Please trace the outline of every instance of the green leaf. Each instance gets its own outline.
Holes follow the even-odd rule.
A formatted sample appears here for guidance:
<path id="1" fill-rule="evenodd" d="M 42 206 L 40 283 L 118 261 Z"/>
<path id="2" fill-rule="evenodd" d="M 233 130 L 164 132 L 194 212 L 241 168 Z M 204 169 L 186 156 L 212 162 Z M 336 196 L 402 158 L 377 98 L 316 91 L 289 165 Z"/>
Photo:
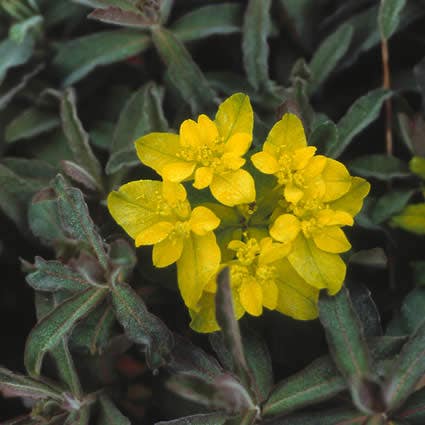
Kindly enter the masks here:
<path id="1" fill-rule="evenodd" d="M 108 259 L 104 247 L 103 241 L 101 237 L 97 232 L 94 224 L 89 214 L 88 207 L 84 200 L 82 192 L 78 189 L 71 187 L 66 187 L 65 182 L 62 176 L 58 175 L 55 180 L 54 184 L 54 188 L 57 195 L 58 208 L 63 228 L 72 238 L 87 244 L 93 250 L 97 257 L 101 266 L 106 270 L 108 266 Z"/>
<path id="2" fill-rule="evenodd" d="M 226 421 L 226 415 L 219 413 L 208 413 L 206 414 L 199 414 L 185 417 L 169 421 L 164 421 L 158 422 L 154 425 L 224 425 Z"/>
<path id="3" fill-rule="evenodd" d="M 309 145 L 317 147 L 317 148 L 320 153 L 324 153 L 328 151 L 328 146 L 332 146 L 336 144 L 338 139 L 338 130 L 336 124 L 330 120 L 326 120 L 314 128 L 311 133 L 309 139 Z"/>
<path id="4" fill-rule="evenodd" d="M 378 199 L 371 212 L 371 218 L 374 223 L 379 224 L 383 223 L 402 211 L 407 204 L 409 200 L 413 195 L 414 191 L 400 190 L 393 190 Z"/>
<path id="5" fill-rule="evenodd" d="M 9 30 L 9 35 L 10 39 L 20 44 L 24 41 L 26 36 L 33 30 L 41 29 L 43 21 L 43 17 L 39 15 L 34 15 L 29 18 L 22 21 L 16 23 L 11 26 Z"/>
<path id="6" fill-rule="evenodd" d="M 403 405 L 402 412 L 398 413 L 397 417 L 403 420 L 407 420 L 409 425 L 423 425 L 425 422 L 425 389 L 423 388 L 415 393 L 407 399 L 407 400 Z"/>
<path id="7" fill-rule="evenodd" d="M 86 404 L 76 411 L 72 412 L 71 413 L 63 425 L 89 425 L 90 415 L 90 404 Z"/>
<path id="8" fill-rule="evenodd" d="M 312 363 L 306 368 L 294 375 L 286 379 L 277 385 L 264 405 L 262 412 L 265 417 L 280 415 L 285 415 L 295 410 L 330 399 L 339 393 L 345 390 L 347 386 L 344 379 L 334 365 L 332 360 L 327 356 L 318 359 Z"/>
<path id="9" fill-rule="evenodd" d="M 229 34 L 240 32 L 242 24 L 242 5 L 233 3 L 223 3 L 221 4 L 208 5 L 191 11 L 184 15 L 174 22 L 170 28 L 179 39 L 185 42 L 193 40 L 197 40 L 208 37 L 212 35 Z"/>
<path id="10" fill-rule="evenodd" d="M 54 59 L 53 63 L 59 71 L 63 78 L 63 85 L 68 86 L 75 83 L 83 78 L 95 68 L 99 66 L 106 65 L 122 61 L 132 56 L 139 54 L 145 50 L 150 46 L 150 39 L 148 36 L 132 30 L 116 30 L 112 31 L 103 31 L 74 39 L 60 45 L 57 54 Z M 107 50 L 104 46 L 108 46 Z"/>
<path id="11" fill-rule="evenodd" d="M 341 59 L 348 51 L 353 35 L 353 26 L 346 24 L 342 24 L 335 32 L 330 35 L 323 41 L 315 52 L 310 62 L 309 66 L 312 76 L 308 86 L 309 93 L 311 93 L 317 90 L 329 76 L 336 67 Z"/>
<path id="12" fill-rule="evenodd" d="M 103 189 L 100 188 L 98 183 L 87 170 L 79 165 L 72 161 L 67 160 L 63 160 L 60 164 L 63 173 L 75 182 L 82 186 L 87 190 L 92 191 L 99 191 Z"/>
<path id="13" fill-rule="evenodd" d="M 0 44 L 0 83 L 1 83 L 9 69 L 22 65 L 29 61 L 33 53 L 34 43 L 33 37 L 27 36 L 21 44 L 11 39 L 7 39 L 3 40 Z"/>
<path id="14" fill-rule="evenodd" d="M 400 19 L 400 14 L 406 4 L 406 0 L 381 0 L 380 3 L 378 17 L 378 23 L 381 35 L 381 37 L 385 39 L 389 39 L 398 27 Z"/>
<path id="15" fill-rule="evenodd" d="M 184 100 L 188 102 L 193 112 L 204 112 L 213 106 L 216 99 L 216 95 L 198 66 L 193 60 L 186 48 L 173 33 L 163 28 L 157 27 L 152 30 L 152 40 L 160 56 L 166 65 L 168 76 L 173 86 L 177 89 Z"/>
<path id="16" fill-rule="evenodd" d="M 425 156 L 425 147 L 422 142 L 425 137 L 425 120 L 423 119 L 421 113 L 411 117 L 401 112 L 396 115 L 397 116 L 401 139 L 409 150 L 413 155 L 421 156 Z M 415 162 L 415 156 L 411 161 Z M 415 173 L 413 169 L 410 170 Z M 424 175 L 425 177 L 425 170 Z M 425 92 L 425 86 L 424 89 Z"/>
<path id="17" fill-rule="evenodd" d="M 227 268 L 220 272 L 217 278 L 217 292 L 215 297 L 216 305 L 216 319 L 221 329 L 225 346 L 231 355 L 234 371 L 246 388 L 254 388 L 252 374 L 247 363 L 243 347 L 239 324 L 235 317 L 232 294 L 230 287 L 230 270 Z"/>
<path id="18" fill-rule="evenodd" d="M 115 126 L 113 122 L 108 121 L 99 121 L 94 124 L 89 133 L 89 138 L 92 144 L 99 149 L 106 151 L 110 151 L 112 143 L 112 136 Z"/>
<path id="19" fill-rule="evenodd" d="M 23 375 L 14 373 L 0 366 L 0 392 L 6 397 L 23 397 L 33 399 L 51 399 L 62 403 L 63 399 L 60 389 L 52 387 L 45 383 L 33 379 Z"/>
<path id="20" fill-rule="evenodd" d="M 39 257 L 35 257 L 35 265 L 36 271 L 27 275 L 26 278 L 27 283 L 36 290 L 52 292 L 59 290 L 73 291 L 73 292 L 85 290 L 91 287 L 95 283 L 90 281 L 89 279 L 78 272 L 72 269 L 59 261 L 47 261 Z"/>
<path id="21" fill-rule="evenodd" d="M 337 124 L 339 136 L 337 145 L 329 146 L 326 154 L 334 158 L 338 158 L 349 145 L 355 136 L 368 126 L 371 123 L 378 118 L 382 106 L 385 100 L 392 96 L 392 92 L 384 89 L 376 89 L 357 99 Z"/>
<path id="22" fill-rule="evenodd" d="M 99 419 L 97 423 L 99 425 L 131 425 L 129 419 L 123 415 L 108 397 L 104 395 L 99 397 L 100 409 L 100 415 Z"/>
<path id="23" fill-rule="evenodd" d="M 410 263 L 413 273 L 413 280 L 416 286 L 425 286 L 425 261 L 416 261 Z"/>
<path id="24" fill-rule="evenodd" d="M 401 307 L 401 315 L 403 323 L 406 329 L 407 333 L 411 334 L 416 331 L 416 330 L 423 320 L 423 313 L 425 306 L 425 288 L 415 288 L 404 298 L 403 303 Z"/>
<path id="25" fill-rule="evenodd" d="M 425 373 L 425 321 L 422 320 L 422 323 L 404 346 L 396 362 L 391 369 L 392 372 L 384 386 L 384 393 L 385 399 L 390 410 L 393 411 L 400 407 L 414 390 L 417 384 L 421 379 Z"/>
<path id="26" fill-rule="evenodd" d="M 106 174 L 111 175 L 117 173 L 117 172 L 126 168 L 130 168 L 136 166 L 140 164 L 140 160 L 138 158 L 134 147 L 130 147 L 130 148 L 118 151 L 112 154 L 110 157 L 106 167 Z"/>
<path id="27" fill-rule="evenodd" d="M 44 111 L 34 107 L 33 107 L 26 110 L 9 123 L 5 130 L 5 141 L 8 143 L 12 143 L 24 139 L 29 139 L 49 131 L 59 126 L 60 124 L 60 120 L 56 113 Z"/>
<path id="28" fill-rule="evenodd" d="M 171 351 L 173 347 L 173 336 L 161 320 L 149 312 L 142 300 L 129 285 L 123 283 L 114 285 L 112 292 L 112 299 L 117 319 L 123 327 L 128 337 L 137 344 L 141 344 L 146 355 L 146 361 L 149 367 L 154 369 L 165 365 L 170 359 Z"/>
<path id="29" fill-rule="evenodd" d="M 115 7 L 109 7 L 104 9 L 97 9 L 88 15 L 89 19 L 97 20 L 105 23 L 110 24 L 133 28 L 143 29 L 147 29 L 151 27 L 154 22 L 151 21 L 144 16 L 139 13 L 135 13 L 131 11 L 122 9 Z"/>
<path id="30" fill-rule="evenodd" d="M 350 169 L 354 173 L 367 178 L 374 178 L 385 181 L 397 178 L 409 177 L 411 175 L 408 167 L 406 163 L 395 157 L 382 154 L 372 154 L 356 158 L 348 164 Z"/>
<path id="31" fill-rule="evenodd" d="M 271 4 L 271 0 L 249 0 L 244 16 L 242 49 L 243 51 L 243 60 L 244 66 L 249 83 L 257 90 L 263 89 L 267 89 L 270 83 L 269 78 L 268 68 L 269 46 L 267 40 L 271 30 L 271 17 L 270 12 Z"/>
<path id="32" fill-rule="evenodd" d="M 414 156 L 409 162 L 409 167 L 412 173 L 416 174 L 417 175 L 423 179 L 425 179 L 425 158 L 416 156 Z"/>
<path id="33" fill-rule="evenodd" d="M 352 254 L 349 259 L 350 263 L 358 264 L 363 266 L 370 267 L 382 268 L 386 268 L 388 263 L 388 259 L 383 249 L 379 247 L 371 248 L 372 249 L 361 250 L 357 252 Z"/>
<path id="34" fill-rule="evenodd" d="M 419 204 L 413 204 L 409 205 L 398 215 L 393 217 L 391 221 L 392 226 L 401 228 L 408 231 L 416 234 L 421 235 L 425 234 L 425 203 L 421 203 Z"/>
<path id="35" fill-rule="evenodd" d="M 100 164 L 93 152 L 89 144 L 89 138 L 80 121 L 77 114 L 75 92 L 71 89 L 67 89 L 63 94 L 61 98 L 61 114 L 62 127 L 67 140 L 76 162 L 84 168 L 91 176 L 100 190 L 102 187 L 102 169 Z"/>
<path id="36" fill-rule="evenodd" d="M 97 290 L 90 289 L 78 293 L 61 304 L 54 310 L 43 318 L 33 329 L 29 335 L 26 343 L 25 352 L 25 365 L 28 372 L 31 376 L 37 376 L 40 374 L 43 358 L 46 353 L 60 342 L 62 338 L 68 334 L 79 320 L 80 320 L 105 298 L 107 291 L 101 289 Z"/>

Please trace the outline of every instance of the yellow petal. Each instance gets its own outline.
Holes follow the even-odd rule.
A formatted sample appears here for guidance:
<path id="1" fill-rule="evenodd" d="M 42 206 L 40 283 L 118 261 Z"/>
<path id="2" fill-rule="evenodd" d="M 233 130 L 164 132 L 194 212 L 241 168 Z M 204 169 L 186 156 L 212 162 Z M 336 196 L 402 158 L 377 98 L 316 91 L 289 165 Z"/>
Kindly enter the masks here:
<path id="1" fill-rule="evenodd" d="M 337 254 L 345 252 L 351 249 L 351 244 L 347 239 L 343 231 L 339 227 L 335 226 L 331 226 L 327 227 L 324 227 L 313 236 L 313 239 L 317 247 L 324 251 Z"/>
<path id="2" fill-rule="evenodd" d="M 282 119 L 275 124 L 270 131 L 264 144 L 264 150 L 270 152 L 276 152 L 280 150 L 284 152 L 289 152 L 298 149 L 306 147 L 307 145 L 304 129 L 301 121 L 296 115 L 288 113 L 283 116 Z"/>
<path id="3" fill-rule="evenodd" d="M 317 220 L 319 226 L 352 226 L 354 222 L 353 217 L 348 213 L 344 211 L 337 211 L 330 209 L 324 209 L 317 212 Z"/>
<path id="4" fill-rule="evenodd" d="M 212 211 L 205 207 L 199 206 L 194 209 L 191 216 L 190 221 L 191 230 L 197 235 L 202 236 L 218 227 L 220 223 L 220 220 Z"/>
<path id="5" fill-rule="evenodd" d="M 236 93 L 225 100 L 219 107 L 215 120 L 220 135 L 225 143 L 235 134 L 242 133 L 252 135 L 253 127 L 253 112 L 248 95 L 241 93 Z"/>
<path id="6" fill-rule="evenodd" d="M 259 257 L 259 265 L 273 263 L 287 256 L 291 249 L 291 243 L 273 243 L 271 238 L 263 238 L 260 242 L 261 247 L 261 251 Z"/>
<path id="7" fill-rule="evenodd" d="M 186 147 L 191 147 L 196 148 L 201 145 L 201 137 L 198 124 L 194 121 L 190 119 L 183 121 L 180 127 L 179 133 L 181 146 Z"/>
<path id="8" fill-rule="evenodd" d="M 327 159 L 325 156 L 319 155 L 312 158 L 311 159 L 306 166 L 302 171 L 302 174 L 305 180 L 309 180 L 313 179 L 319 175 L 321 173 L 322 173 L 326 166 L 328 157 Z"/>
<path id="9" fill-rule="evenodd" d="M 276 284 L 273 280 L 269 280 L 267 281 L 262 283 L 261 288 L 262 288 L 263 298 L 263 306 L 271 310 L 275 309 L 277 305 L 279 293 L 278 295 L 278 288 Z"/>
<path id="10" fill-rule="evenodd" d="M 346 266 L 339 255 L 325 252 L 316 247 L 315 243 L 311 240 L 305 238 L 301 233 L 294 242 L 291 253 L 287 257 L 290 263 L 298 274 L 310 285 L 318 289 L 327 288 L 328 292 L 332 295 L 339 291 L 345 278 L 346 270 Z"/>
<path id="11" fill-rule="evenodd" d="M 196 170 L 195 175 L 195 180 L 193 184 L 194 187 L 199 190 L 203 189 L 209 186 L 211 183 L 213 176 L 213 172 L 211 168 L 207 167 L 201 167 Z"/>
<path id="12" fill-rule="evenodd" d="M 107 202 L 109 211 L 117 223 L 134 239 L 143 231 L 159 221 L 173 221 L 174 217 L 171 210 L 169 216 L 160 216 L 158 210 L 158 202 L 163 198 L 160 196 L 162 189 L 162 185 L 161 181 L 141 180 L 128 183 L 120 187 L 118 191 L 111 192 L 108 197 Z"/>
<path id="13" fill-rule="evenodd" d="M 161 175 L 163 179 L 173 182 L 181 182 L 188 178 L 192 175 L 196 165 L 194 162 L 178 161 L 180 162 L 175 162 L 165 165 L 162 169 Z"/>
<path id="14" fill-rule="evenodd" d="M 273 224 L 270 229 L 270 235 L 276 240 L 285 244 L 295 240 L 301 230 L 301 226 L 300 222 L 297 217 L 291 214 L 283 214 L 278 217 Z"/>
<path id="15" fill-rule="evenodd" d="M 135 145 L 138 156 L 141 162 L 156 171 L 161 176 L 163 168 L 170 163 L 182 161 L 179 155 L 181 151 L 181 147 L 178 135 L 169 133 L 150 133 L 136 140 Z"/>
<path id="16" fill-rule="evenodd" d="M 341 163 L 333 159 L 327 158 L 327 163 L 325 168 L 324 168 L 322 176 L 326 184 L 326 192 L 324 196 L 324 202 L 330 202 L 342 197 L 344 195 L 349 191 L 352 182 L 352 178 L 350 175 L 346 167 Z"/>
<path id="17" fill-rule="evenodd" d="M 247 171 L 239 169 L 240 170 L 230 171 L 219 174 L 215 174 L 210 186 L 211 193 L 218 201 L 227 206 L 233 206 L 241 204 L 250 203 L 255 200 L 255 186 L 253 178 Z"/>
<path id="18" fill-rule="evenodd" d="M 425 235 L 425 203 L 419 203 L 415 204 L 408 205 L 397 215 L 392 218 L 391 223 L 392 225 L 417 234 L 420 235 Z"/>
<path id="19" fill-rule="evenodd" d="M 237 251 L 240 249 L 244 248 L 246 245 L 245 243 L 239 240 L 233 240 L 228 243 L 227 248 L 233 251 Z"/>
<path id="20" fill-rule="evenodd" d="M 316 147 L 309 146 L 307 147 L 295 150 L 293 154 L 292 161 L 292 165 L 295 170 L 298 170 L 303 169 L 314 155 L 316 151 Z"/>
<path id="21" fill-rule="evenodd" d="M 259 283 L 253 278 L 251 279 L 246 279 L 242 284 L 239 289 L 240 302 L 245 310 L 250 314 L 254 316 L 259 316 L 262 314 L 263 306 L 263 294 L 262 289 Z"/>
<path id="22" fill-rule="evenodd" d="M 239 156 L 237 156 L 233 153 L 227 152 L 228 153 L 224 153 L 222 157 L 222 161 L 226 168 L 230 170 L 236 170 L 240 168 L 245 164 L 246 160 L 244 159 Z"/>
<path id="23" fill-rule="evenodd" d="M 304 194 L 303 190 L 299 189 L 296 185 L 292 184 L 289 184 L 285 187 L 284 192 L 284 196 L 285 198 L 288 202 L 296 204 L 297 203 L 301 200 L 304 195 Z"/>
<path id="24" fill-rule="evenodd" d="M 340 198 L 330 204 L 331 208 L 335 210 L 341 210 L 345 211 L 351 215 L 351 216 L 355 216 L 361 209 L 363 205 L 363 200 L 370 191 L 370 185 L 365 179 L 358 177 L 353 177 L 351 185 L 349 191 L 344 195 Z"/>
<path id="25" fill-rule="evenodd" d="M 179 290 L 186 305 L 190 308 L 195 308 L 200 298 L 205 287 L 218 270 L 221 258 L 221 254 L 213 232 L 210 232 L 205 235 L 199 236 L 193 233 L 184 242 L 184 248 L 182 254 L 177 263 L 177 274 Z"/>
<path id="26" fill-rule="evenodd" d="M 282 260 L 276 264 L 277 274 L 278 278 L 276 282 L 278 289 L 278 297 L 276 309 L 280 312 L 297 320 L 312 320 L 318 317 L 318 310 L 317 306 L 319 294 L 319 290 L 306 283 L 294 269 L 287 260 Z"/>
<path id="27" fill-rule="evenodd" d="M 244 133 L 234 133 L 228 140 L 225 145 L 225 152 L 230 152 L 238 156 L 243 156 L 249 149 L 251 145 L 252 139 L 252 134 Z"/>
<path id="28" fill-rule="evenodd" d="M 207 115 L 201 114 L 198 118 L 198 131 L 200 135 L 201 140 L 201 144 L 210 145 L 216 142 L 219 136 L 218 130 L 216 125 Z"/>
<path id="29" fill-rule="evenodd" d="M 162 194 L 164 199 L 171 205 L 176 204 L 174 203 L 185 201 L 187 197 L 186 191 L 183 185 L 178 183 L 168 181 L 164 181 L 162 184 Z"/>
<path id="30" fill-rule="evenodd" d="M 174 223 L 168 222 L 158 222 L 148 228 L 144 230 L 137 236 L 135 241 L 136 247 L 143 245 L 152 245 L 160 242 L 167 238 L 174 228 L 175 227 Z"/>
<path id="31" fill-rule="evenodd" d="M 270 153 L 263 151 L 251 156 L 251 160 L 256 168 L 260 171 L 265 174 L 274 174 L 279 170 L 279 166 L 278 162 L 274 156 Z"/>
<path id="32" fill-rule="evenodd" d="M 183 248 L 184 240 L 182 237 L 173 237 L 171 238 L 167 238 L 160 242 L 154 245 L 152 253 L 152 258 L 154 266 L 161 268 L 166 267 L 172 264 L 177 261 L 181 258 Z"/>

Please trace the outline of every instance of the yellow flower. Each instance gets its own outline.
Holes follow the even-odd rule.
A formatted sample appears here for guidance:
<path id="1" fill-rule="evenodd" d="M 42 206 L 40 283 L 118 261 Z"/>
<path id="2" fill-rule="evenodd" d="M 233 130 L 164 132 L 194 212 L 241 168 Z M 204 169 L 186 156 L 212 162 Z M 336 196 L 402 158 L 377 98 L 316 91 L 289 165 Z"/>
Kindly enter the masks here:
<path id="1" fill-rule="evenodd" d="M 222 204 L 230 206 L 253 202 L 255 198 L 255 187 L 253 179 L 249 173 L 241 168 L 245 163 L 243 157 L 251 146 L 253 122 L 253 114 L 249 99 L 246 95 L 239 93 L 230 97 L 220 105 L 214 121 L 204 115 L 199 116 L 197 122 L 190 119 L 183 122 L 178 135 L 167 133 L 151 133 L 142 137 L 135 142 L 137 152 L 141 162 L 152 168 L 166 180 L 178 182 L 194 179 L 194 188 L 199 189 L 210 188 L 212 195 Z"/>
<path id="2" fill-rule="evenodd" d="M 188 201 L 186 191 L 182 185 L 177 183 L 142 180 L 128 183 L 122 186 L 119 190 L 110 194 L 108 198 L 108 207 L 111 214 L 115 219 L 135 241 L 136 246 L 147 245 L 154 245 L 152 254 L 153 262 L 156 267 L 165 267 L 177 262 L 179 288 L 186 305 L 193 306 L 198 302 L 204 287 L 217 271 L 220 263 L 221 255 L 213 230 L 219 226 L 220 220 L 211 210 L 202 206 L 197 207 L 192 210 Z"/>

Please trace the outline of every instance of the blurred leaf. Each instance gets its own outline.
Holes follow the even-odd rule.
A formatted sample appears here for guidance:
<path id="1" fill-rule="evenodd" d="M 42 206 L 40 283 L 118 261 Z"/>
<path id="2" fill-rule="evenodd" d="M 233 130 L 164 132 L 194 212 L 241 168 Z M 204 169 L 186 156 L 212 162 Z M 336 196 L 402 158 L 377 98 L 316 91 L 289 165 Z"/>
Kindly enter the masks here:
<path id="1" fill-rule="evenodd" d="M 77 321 L 82 319 L 86 315 L 98 304 L 105 298 L 107 291 L 100 289 L 88 289 L 75 295 L 62 303 L 54 310 L 43 318 L 33 329 L 29 335 L 26 343 L 25 352 L 25 365 L 28 372 L 31 376 L 38 376 L 41 370 L 42 362 L 45 353 L 59 343 L 63 337 L 69 333 L 75 325 Z"/>
<path id="2" fill-rule="evenodd" d="M 213 106 L 216 100 L 216 96 L 202 72 L 198 66 L 193 60 L 186 48 L 177 38 L 173 33 L 163 28 L 158 27 L 152 30 L 152 40 L 160 56 L 166 65 L 167 69 L 168 77 L 173 85 L 180 93 L 183 99 L 188 102 L 193 112 L 203 112 Z"/>
<path id="3" fill-rule="evenodd" d="M 373 248 L 365 250 L 361 250 L 357 252 L 352 254 L 349 259 L 350 263 L 358 264 L 364 266 L 372 267 L 383 268 L 387 267 L 388 259 L 383 249 L 379 247 L 375 247 L 377 248 Z"/>
<path id="4" fill-rule="evenodd" d="M 41 110 L 36 107 L 32 107 L 19 114 L 16 118 L 10 122 L 5 131 L 5 142 L 10 143 L 24 139 L 28 139 L 39 135 L 49 131 L 54 128 L 58 127 L 60 124 L 60 120 L 57 114 L 50 112 Z"/>
<path id="5" fill-rule="evenodd" d="M 11 68 L 22 65 L 29 61 L 33 53 L 34 43 L 33 37 L 27 36 L 21 44 L 9 38 L 4 40 L 0 44 L 0 85 L 8 70 Z"/>
<path id="6" fill-rule="evenodd" d="M 40 257 L 36 257 L 34 265 L 36 269 L 33 273 L 27 274 L 26 279 L 27 283 L 36 290 L 52 292 L 59 290 L 65 290 L 74 292 L 89 289 L 93 284 L 97 286 L 94 282 L 90 282 L 87 277 L 82 275 L 59 261 L 46 261 Z"/>
<path id="7" fill-rule="evenodd" d="M 53 63 L 58 69 L 63 78 L 63 85 L 68 86 L 82 79 L 94 69 L 98 66 L 105 65 L 122 61 L 132 56 L 139 54 L 150 46 L 150 39 L 148 36 L 136 31 L 122 29 L 111 31 L 104 31 L 80 37 L 69 41 L 60 45 L 57 54 L 54 59 Z M 104 46 L 108 46 L 107 50 Z"/>
<path id="8" fill-rule="evenodd" d="M 230 272 L 228 268 L 224 268 L 219 274 L 217 278 L 217 292 L 215 297 L 216 305 L 216 319 L 221 329 L 225 346 L 231 355 L 234 371 L 246 388 L 253 388 L 252 375 L 247 363 L 243 347 L 239 324 L 235 317 L 233 302 L 230 286 Z"/>
<path id="9" fill-rule="evenodd" d="M 295 410 L 330 399 L 339 393 L 345 390 L 347 386 L 344 379 L 334 365 L 332 360 L 327 356 L 318 359 L 301 371 L 294 375 L 287 378 L 276 386 L 263 408 L 263 414 L 265 417 L 279 415 L 285 415 Z"/>
<path id="10" fill-rule="evenodd" d="M 271 0 L 249 0 L 244 16 L 243 31 L 243 39 L 242 44 L 244 68 L 249 82 L 257 91 L 261 89 L 267 89 L 269 84 L 268 60 L 269 54 L 269 46 L 267 40 L 271 30 L 271 18 L 270 14 Z"/>
<path id="11" fill-rule="evenodd" d="M 410 264 L 413 270 L 413 279 L 415 284 L 419 286 L 425 286 L 425 261 L 417 261 L 410 263 Z"/>
<path id="12" fill-rule="evenodd" d="M 335 145 L 329 145 L 326 154 L 334 158 L 338 158 L 351 142 L 355 136 L 359 133 L 378 117 L 380 112 L 381 107 L 385 100 L 389 98 L 392 94 L 392 92 L 384 89 L 376 89 L 357 99 L 351 106 L 344 116 L 340 120 L 337 125 L 339 134 L 338 143 Z"/>
<path id="13" fill-rule="evenodd" d="M 72 161 L 65 160 L 61 162 L 61 168 L 64 174 L 74 181 L 76 183 L 82 185 L 85 189 L 93 191 L 97 191 L 100 189 L 97 182 L 87 170 Z"/>
<path id="14" fill-rule="evenodd" d="M 186 374 L 179 374 L 174 376 L 167 382 L 167 386 L 173 391 L 180 396 L 200 404 L 212 410 L 223 410 L 229 414 L 238 414 L 254 408 L 250 396 L 240 382 L 231 375 L 227 374 L 223 374 L 216 378 L 212 383 L 195 376 Z"/>
<path id="15" fill-rule="evenodd" d="M 97 425 L 131 425 L 129 419 L 123 415 L 108 397 L 104 395 L 99 397 L 100 409 L 100 416 L 98 420 Z"/>
<path id="16" fill-rule="evenodd" d="M 418 204 L 413 204 L 409 205 L 398 215 L 393 217 L 391 221 L 392 226 L 401 228 L 408 231 L 421 235 L 425 234 L 425 203 Z"/>
<path id="17" fill-rule="evenodd" d="M 93 152 L 89 144 L 89 140 L 88 135 L 84 129 L 80 120 L 77 114 L 75 92 L 71 89 L 67 89 L 63 94 L 61 98 L 61 118 L 63 130 L 68 142 L 70 148 L 74 156 L 76 162 L 84 168 L 91 176 L 96 183 L 98 188 L 102 189 L 102 169 L 100 164 Z"/>
<path id="18" fill-rule="evenodd" d="M 319 153 L 326 152 L 329 146 L 333 146 L 337 143 L 338 137 L 338 130 L 334 122 L 326 120 L 314 128 L 311 133 L 308 141 L 309 145 L 317 147 Z"/>
<path id="19" fill-rule="evenodd" d="M 408 398 L 404 404 L 403 403 L 402 411 L 396 415 L 397 417 L 408 421 L 407 423 L 411 425 L 423 425 L 425 422 L 425 389 L 421 389 Z"/>
<path id="20" fill-rule="evenodd" d="M 174 22 L 170 28 L 179 39 L 186 42 L 193 40 L 197 40 L 208 37 L 212 35 L 227 34 L 235 33 L 241 31 L 242 21 L 242 5 L 234 3 L 222 3 L 220 4 L 208 5 L 195 9 L 184 15 Z"/>
<path id="21" fill-rule="evenodd" d="M 126 167 L 133 167 L 141 163 L 137 156 L 134 147 L 129 147 L 131 148 L 124 149 L 116 152 L 111 155 L 107 164 L 106 169 L 106 173 L 110 175 L 115 173 L 121 170 Z"/>
<path id="22" fill-rule="evenodd" d="M 390 192 L 383 196 L 379 198 L 373 208 L 371 213 L 371 217 L 374 223 L 378 224 L 383 223 L 402 211 L 407 204 L 409 200 L 413 195 L 414 191 L 410 190 L 410 191 L 405 190 L 403 191 L 391 190 Z"/>
<path id="23" fill-rule="evenodd" d="M 416 385 L 425 373 L 425 353 L 424 349 L 425 343 L 425 320 L 421 324 L 410 338 L 403 348 L 394 365 L 391 370 L 392 372 L 387 381 L 384 387 L 384 396 L 390 410 L 393 411 L 401 406 L 404 402 L 414 390 Z"/>
<path id="24" fill-rule="evenodd" d="M 409 167 L 410 171 L 425 180 L 425 158 L 416 156 L 414 156 L 409 162 Z"/>
<path id="25" fill-rule="evenodd" d="M 425 67 L 425 56 L 413 69 L 413 70 L 417 84 L 417 85 L 422 96 L 422 108 L 424 112 L 425 110 L 425 79 L 424 75 Z"/>
<path id="26" fill-rule="evenodd" d="M 311 93 L 317 90 L 329 76 L 336 67 L 341 59 L 348 51 L 353 35 L 353 27 L 347 24 L 343 24 L 333 33 L 322 42 L 315 52 L 310 62 L 309 66 L 312 76 L 308 86 L 308 91 Z"/>
<path id="27" fill-rule="evenodd" d="M 137 257 L 133 246 L 127 241 L 123 239 L 119 239 L 114 241 L 109 244 L 108 257 L 109 255 L 110 262 L 114 268 L 114 272 L 118 271 L 120 275 L 117 279 L 123 281 L 130 275 L 137 263 Z"/>
<path id="28" fill-rule="evenodd" d="M 72 412 L 64 423 L 63 425 L 89 425 L 90 415 L 90 405 L 88 404 L 89 405 L 84 405 L 79 409 L 76 411 Z"/>
<path id="29" fill-rule="evenodd" d="M 124 283 L 118 283 L 112 289 L 112 299 L 117 319 L 123 327 L 128 337 L 136 343 L 142 345 L 146 356 L 146 361 L 149 367 L 155 369 L 165 365 L 170 359 L 171 351 L 173 347 L 173 336 L 161 320 L 148 311 L 143 301 L 134 291 L 130 286 Z"/>
<path id="30" fill-rule="evenodd" d="M 395 157 L 382 154 L 370 154 L 362 157 L 358 157 L 349 163 L 349 167 L 352 172 L 366 178 L 374 178 L 386 181 L 395 178 L 410 177 L 410 172 L 406 163 Z"/>
<path id="31" fill-rule="evenodd" d="M 425 122 L 421 115 L 418 114 L 410 118 L 406 114 L 399 112 L 397 116 L 402 140 L 412 154 L 421 156 L 425 156 Z M 425 87 L 424 92 L 425 94 Z"/>
<path id="32" fill-rule="evenodd" d="M 153 23 L 148 21 L 144 16 L 139 13 L 135 13 L 129 10 L 124 10 L 117 7 L 108 7 L 104 9 L 97 9 L 92 12 L 88 15 L 88 18 L 100 21 L 105 23 L 128 27 L 132 27 L 142 29 L 146 29 L 150 27 Z"/>
<path id="33" fill-rule="evenodd" d="M 39 15 L 35 15 L 27 19 L 14 24 L 10 27 L 9 32 L 9 38 L 19 44 L 23 42 L 28 34 L 35 28 L 41 28 L 43 21 L 43 17 Z"/>
<path id="34" fill-rule="evenodd" d="M 406 0 L 380 0 L 380 4 L 379 8 L 378 19 L 379 28 L 381 35 L 384 39 L 389 39 L 395 31 L 399 24 L 400 18 L 400 14 L 402 10 L 406 4 Z"/>
<path id="35" fill-rule="evenodd" d="M 45 383 L 33 379 L 26 376 L 14 373 L 0 366 L 0 393 L 2 393 L 4 397 L 23 397 L 33 399 L 52 399 L 61 402 L 63 399 L 59 389 L 52 387 Z"/>
<path id="36" fill-rule="evenodd" d="M 402 319 L 408 333 L 411 334 L 416 331 L 416 330 L 423 320 L 424 316 L 423 314 L 425 306 L 425 288 L 415 288 L 404 298 L 403 303 L 401 307 L 401 311 Z"/>
<path id="37" fill-rule="evenodd" d="M 72 187 L 66 187 L 65 182 L 62 176 L 58 175 L 55 180 L 54 184 L 54 188 L 57 195 L 58 208 L 63 228 L 71 237 L 85 243 L 92 248 L 98 259 L 101 266 L 106 270 L 108 266 L 108 260 L 106 255 L 102 238 L 97 232 L 94 224 L 89 214 L 88 208 L 85 202 L 81 191 Z"/>
<path id="38" fill-rule="evenodd" d="M 185 417 L 169 421 L 164 421 L 158 422 L 154 425 L 224 425 L 226 421 L 226 415 L 219 413 L 210 413 L 206 414 L 199 414 L 192 416 Z"/>
<path id="39" fill-rule="evenodd" d="M 108 151 L 111 149 L 112 141 L 112 136 L 115 126 L 113 122 L 105 121 L 99 121 L 92 127 L 89 133 L 89 138 L 92 144 L 96 147 L 100 149 Z"/>

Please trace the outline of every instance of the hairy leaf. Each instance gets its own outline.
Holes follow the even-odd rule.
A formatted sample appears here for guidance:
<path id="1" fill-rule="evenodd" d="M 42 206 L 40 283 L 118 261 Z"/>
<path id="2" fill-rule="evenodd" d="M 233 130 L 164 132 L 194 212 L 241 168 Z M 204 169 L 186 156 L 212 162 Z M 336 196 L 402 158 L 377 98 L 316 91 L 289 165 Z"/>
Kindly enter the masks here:
<path id="1" fill-rule="evenodd" d="M 396 30 L 400 20 L 400 14 L 402 10 L 406 4 L 406 0 L 381 0 L 380 3 L 378 18 L 378 23 L 382 38 L 389 39 Z"/>

